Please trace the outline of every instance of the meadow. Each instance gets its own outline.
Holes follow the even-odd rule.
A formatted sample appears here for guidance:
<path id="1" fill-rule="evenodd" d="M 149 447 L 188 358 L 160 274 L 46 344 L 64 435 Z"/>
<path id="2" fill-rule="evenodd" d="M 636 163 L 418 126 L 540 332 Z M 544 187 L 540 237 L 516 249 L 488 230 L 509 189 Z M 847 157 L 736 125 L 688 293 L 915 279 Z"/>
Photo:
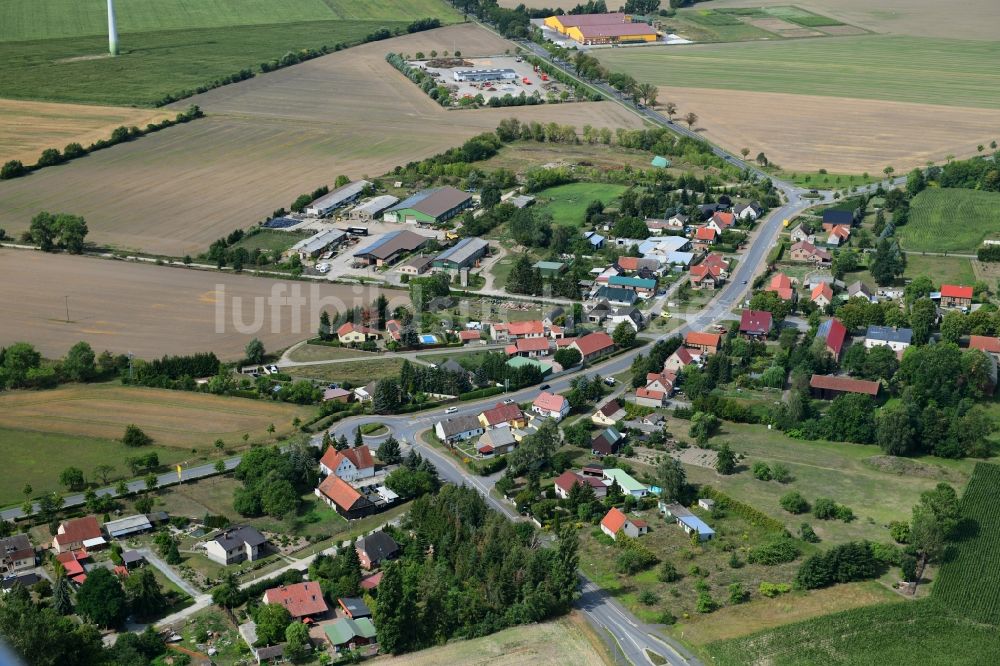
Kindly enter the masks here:
<path id="1" fill-rule="evenodd" d="M 587 206 L 595 200 L 599 200 L 607 206 L 613 207 L 614 200 L 627 190 L 626 186 L 616 184 L 578 182 L 556 186 L 539 191 L 536 195 L 541 203 L 540 209 L 551 214 L 555 224 L 571 226 L 582 226 L 585 222 L 585 214 Z"/>
<path id="2" fill-rule="evenodd" d="M 945 284 L 958 284 L 971 285 L 977 280 L 972 266 L 972 260 L 966 257 L 925 255 L 910 252 L 906 254 L 907 263 L 903 276 L 904 280 L 920 276 L 929 277 L 936 285 Z M 871 281 L 870 273 L 861 278 L 865 281 Z"/>
<path id="3" fill-rule="evenodd" d="M 217 457 L 220 453 L 214 446 L 215 439 L 222 439 L 228 449 L 239 449 L 254 443 L 274 442 L 278 436 L 286 436 L 292 432 L 291 419 L 308 417 L 312 412 L 307 408 L 289 404 L 138 387 L 124 387 L 114 383 L 67 385 L 51 390 L 10 392 L 0 395 L 0 441 L 4 441 L 4 464 L 0 470 L 0 503 L 12 503 L 21 500 L 20 491 L 25 482 L 31 483 L 36 493 L 59 489 L 58 478 L 63 468 L 73 465 L 82 469 L 89 480 L 93 480 L 92 471 L 97 464 L 115 464 L 114 478 L 132 475 L 122 461 L 128 456 L 156 452 L 163 466 L 178 462 L 193 463 Z M 153 440 L 152 445 L 138 449 L 128 449 L 118 441 L 127 425 L 133 423 L 140 426 Z M 267 433 L 267 427 L 274 423 L 275 434 Z M 243 434 L 250 434 L 247 443 L 242 440 Z"/>
<path id="4" fill-rule="evenodd" d="M 285 371 L 297 379 L 310 379 L 322 381 L 333 381 L 350 384 L 352 386 L 364 386 L 371 382 L 384 378 L 397 377 L 402 368 L 403 359 L 390 355 L 374 360 L 364 360 L 337 362 L 304 366 L 287 367 Z"/>
<path id="5" fill-rule="evenodd" d="M 896 230 L 903 248 L 909 251 L 955 252 L 974 254 L 984 239 L 1000 235 L 1000 193 L 954 188 L 934 188 L 925 190 L 917 195 L 911 203 L 909 222 Z"/>

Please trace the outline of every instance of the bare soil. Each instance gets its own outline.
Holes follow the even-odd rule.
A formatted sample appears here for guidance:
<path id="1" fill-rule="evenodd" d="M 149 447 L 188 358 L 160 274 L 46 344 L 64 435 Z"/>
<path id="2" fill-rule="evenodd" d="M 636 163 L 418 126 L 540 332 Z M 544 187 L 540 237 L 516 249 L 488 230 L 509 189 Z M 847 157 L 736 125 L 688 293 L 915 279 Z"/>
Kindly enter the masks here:
<path id="1" fill-rule="evenodd" d="M 0 327 L 0 347 L 19 341 L 30 341 L 46 357 L 61 358 L 74 343 L 86 339 L 98 353 L 105 349 L 118 353 L 133 353 L 140 358 L 157 358 L 165 354 L 186 354 L 198 351 L 213 351 L 226 361 L 242 358 L 244 347 L 254 337 L 258 337 L 269 351 L 278 351 L 317 331 L 320 307 L 340 311 L 358 305 L 368 305 L 378 295 L 375 287 L 298 282 L 94 258 L 0 249 L 0 299 L 5 305 Z M 296 288 L 305 300 L 297 327 L 292 306 L 271 307 L 269 298 L 294 295 Z M 385 290 L 392 307 L 410 304 L 406 291 Z M 241 299 L 244 333 L 233 324 L 236 299 Z M 261 312 L 260 328 L 253 327 L 254 312 Z M 68 296 L 69 322 L 65 315 Z"/>
<path id="2" fill-rule="evenodd" d="M 762 151 L 773 162 L 788 170 L 814 171 L 823 168 L 832 173 L 879 173 L 889 163 L 900 173 L 930 161 L 943 162 L 950 153 L 960 158 L 976 154 L 976 144 L 988 144 L 1000 122 L 1000 110 L 957 107 L 807 95 L 686 88 L 660 87 L 659 100 L 676 102 L 682 113 L 695 112 L 699 119 L 697 125 L 707 138 L 733 151 L 748 147 L 752 156 Z M 728 98 L 739 103 L 720 103 L 720 98 Z"/>
<path id="3" fill-rule="evenodd" d="M 87 218 L 91 240 L 116 247 L 175 256 L 203 252 L 212 241 L 238 228 L 249 227 L 302 193 L 333 182 L 339 173 L 355 178 L 378 176 L 396 167 L 440 152 L 494 127 L 505 117 L 599 127 L 639 127 L 639 118 L 612 103 L 581 103 L 470 111 L 444 110 L 383 60 L 387 52 L 461 51 L 463 56 L 498 55 L 515 46 L 476 26 L 464 24 L 364 45 L 209 92 L 178 103 L 178 109 L 194 102 L 204 109 L 209 117 L 161 132 L 28 177 L 0 183 L 0 226 L 18 234 L 39 210 L 68 211 Z"/>

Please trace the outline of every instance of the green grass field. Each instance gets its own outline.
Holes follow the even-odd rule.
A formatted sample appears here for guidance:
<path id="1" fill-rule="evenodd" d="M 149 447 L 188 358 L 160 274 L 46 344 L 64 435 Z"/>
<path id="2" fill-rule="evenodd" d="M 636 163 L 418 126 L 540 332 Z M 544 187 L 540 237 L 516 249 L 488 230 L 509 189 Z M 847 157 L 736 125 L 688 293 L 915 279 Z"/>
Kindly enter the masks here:
<path id="1" fill-rule="evenodd" d="M 787 180 L 801 187 L 821 189 L 842 189 L 861 186 L 878 182 L 883 179 L 880 174 L 873 175 L 869 174 L 846 174 L 793 171 L 782 170 L 771 172 L 778 178 Z"/>
<path id="2" fill-rule="evenodd" d="M 907 265 L 903 275 L 904 279 L 925 276 L 930 278 L 936 284 L 955 284 L 972 285 L 976 281 L 971 259 L 963 257 L 924 255 L 910 253 L 906 255 Z M 864 272 L 867 277 L 862 279 L 867 280 L 871 279 L 870 273 Z"/>
<path id="3" fill-rule="evenodd" d="M 327 381 L 347 382 L 354 386 L 363 386 L 373 381 L 388 377 L 397 377 L 402 367 L 403 359 L 388 356 L 381 359 L 352 361 L 345 362 L 292 367 L 285 370 L 296 379 L 313 379 Z"/>
<path id="4" fill-rule="evenodd" d="M 125 34 L 194 28 L 205 28 L 337 20 L 409 21 L 426 17 L 437 17 L 450 22 L 458 19 L 457 11 L 439 0 L 367 0 L 363 3 L 352 0 L 284 0 L 278 3 L 267 0 L 159 0 L 153 3 L 146 0 L 115 0 L 115 10 L 119 34 Z M 0 24 L 0 42 L 74 37 L 106 34 L 107 26 L 106 4 L 101 0 L 6 0 L 3 4 L 3 20 Z"/>
<path id="5" fill-rule="evenodd" d="M 154 3 L 143 0 L 118 0 L 120 57 L 108 58 L 104 3 L 97 0 L 43 0 L 37 3 L 24 0 L 4 2 L 4 20 L 0 22 L 0 62 L 5 63 L 0 81 L 0 97 L 61 102 L 149 106 L 167 94 L 193 89 L 219 78 L 302 49 L 356 42 L 382 27 L 394 30 L 422 17 L 438 17 L 445 23 L 461 21 L 461 16 L 442 0 L 382 0 L 360 3 L 349 0 L 291 0 L 279 4 L 262 0 L 170 0 Z"/>
<path id="6" fill-rule="evenodd" d="M 896 232 L 904 249 L 915 251 L 956 252 L 974 254 L 984 239 L 1000 233 L 1000 193 L 955 188 L 925 189 L 911 201 L 910 221 Z"/>
<path id="7" fill-rule="evenodd" d="M 256 249 L 273 252 L 283 252 L 302 239 L 308 237 L 308 234 L 291 233 L 283 231 L 265 230 L 242 239 L 232 246 L 234 248 L 243 248 L 251 252 Z"/>
<path id="8" fill-rule="evenodd" d="M 874 35 L 856 37 L 725 44 L 602 50 L 598 58 L 611 70 L 629 73 L 639 80 L 666 86 L 723 89 L 860 98 L 971 107 L 996 108 L 1000 103 L 1000 71 L 994 66 L 1000 59 L 1000 42 L 969 41 Z"/>
<path id="9" fill-rule="evenodd" d="M 542 203 L 541 209 L 551 214 L 555 224 L 578 226 L 583 225 L 586 208 L 592 201 L 601 200 L 607 207 L 619 196 L 628 189 L 626 186 L 615 184 L 578 182 L 557 186 L 540 191 L 536 195 Z"/>
<path id="10" fill-rule="evenodd" d="M 966 530 L 966 539 L 958 541 L 955 556 L 941 567 L 931 598 L 915 602 L 890 604 L 857 609 L 709 645 L 706 650 L 714 663 L 722 666 L 766 663 L 775 666 L 798 664 L 879 664 L 974 665 L 1000 662 L 1000 641 L 996 641 L 997 623 L 1000 619 L 1000 564 L 996 542 L 1000 527 L 1000 513 L 996 509 L 995 497 L 1000 489 L 1000 466 L 979 463 L 975 469 L 961 501 L 963 519 L 972 520 L 972 528 Z"/>

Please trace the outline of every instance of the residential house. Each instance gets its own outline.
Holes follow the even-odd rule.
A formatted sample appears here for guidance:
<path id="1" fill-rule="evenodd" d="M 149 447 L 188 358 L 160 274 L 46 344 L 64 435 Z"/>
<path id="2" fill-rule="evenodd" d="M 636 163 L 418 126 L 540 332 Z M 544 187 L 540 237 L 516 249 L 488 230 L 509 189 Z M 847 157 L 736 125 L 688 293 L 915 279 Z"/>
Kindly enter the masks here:
<path id="1" fill-rule="evenodd" d="M 610 313 L 606 321 L 606 325 L 607 329 L 613 331 L 621 322 L 627 322 L 637 332 L 642 329 L 644 323 L 644 319 L 641 311 L 637 307 L 624 306 L 614 308 Z"/>
<path id="2" fill-rule="evenodd" d="M 733 210 L 735 217 L 744 221 L 750 221 L 758 219 L 763 210 L 757 201 L 752 201 L 748 203 L 738 205 L 733 208 Z"/>
<path id="3" fill-rule="evenodd" d="M 85 582 L 87 577 L 84 567 L 82 563 L 86 561 L 90 558 L 89 553 L 84 549 L 79 549 L 74 551 L 72 550 L 60 553 L 56 557 L 57 561 L 62 565 L 67 576 L 74 582 L 78 584 Z"/>
<path id="4" fill-rule="evenodd" d="M 352 322 L 347 322 L 340 326 L 337 330 L 338 339 L 341 344 L 360 344 L 370 340 L 376 340 L 381 337 L 378 331 L 374 329 L 356 324 Z"/>
<path id="5" fill-rule="evenodd" d="M 535 399 L 532 404 L 532 411 L 542 416 L 551 418 L 558 421 L 564 418 L 569 414 L 570 408 L 568 400 L 563 396 L 546 391 L 542 391 Z"/>
<path id="6" fill-rule="evenodd" d="M 542 322 L 544 327 L 551 330 L 553 327 L 566 320 L 566 314 L 564 308 L 557 306 L 547 312 L 543 318 Z"/>
<path id="7" fill-rule="evenodd" d="M 790 236 L 792 243 L 797 244 L 801 242 L 806 242 L 812 244 L 815 240 L 815 236 L 807 232 L 804 225 L 800 224 L 791 231 Z"/>
<path id="8" fill-rule="evenodd" d="M 689 222 L 689 216 L 681 213 L 676 213 L 667 220 L 668 224 L 674 229 L 683 230 Z"/>
<path id="9" fill-rule="evenodd" d="M 435 433 L 439 439 L 446 444 L 451 445 L 458 441 L 466 440 L 484 433 L 484 427 L 480 422 L 478 417 L 474 415 L 465 415 L 442 419 L 435 424 Z"/>
<path id="10" fill-rule="evenodd" d="M 701 332 L 691 331 L 686 334 L 684 342 L 684 346 L 689 349 L 694 349 L 700 351 L 702 355 L 710 355 L 718 352 L 722 343 L 722 335 L 718 333 Z"/>
<path id="11" fill-rule="evenodd" d="M 668 398 L 673 394 L 677 377 L 674 372 L 663 372 L 659 373 L 647 373 L 647 385 L 637 388 L 635 394 L 635 402 L 640 405 L 651 407 L 661 407 L 665 405 Z"/>
<path id="12" fill-rule="evenodd" d="M 497 403 L 493 408 L 486 410 L 480 414 L 478 418 L 480 423 L 485 430 L 501 427 L 523 428 L 526 424 L 527 420 L 520 408 L 516 403 L 505 404 L 503 403 Z"/>
<path id="13" fill-rule="evenodd" d="M 603 470 L 603 475 L 604 483 L 609 486 L 616 482 L 623 492 L 637 498 L 645 497 L 649 492 L 649 488 L 636 480 L 622 469 L 614 468 Z"/>
<path id="14" fill-rule="evenodd" d="M 431 256 L 416 256 L 403 263 L 395 269 L 398 273 L 411 276 L 416 276 L 423 275 L 431 268 L 435 258 Z"/>
<path id="15" fill-rule="evenodd" d="M 608 512 L 601 521 L 600 526 L 602 531 L 613 539 L 616 539 L 619 532 L 623 533 L 630 537 L 634 538 L 647 533 L 647 522 L 637 519 L 630 519 L 621 511 L 617 508 L 613 507 Z"/>
<path id="16" fill-rule="evenodd" d="M 888 346 L 899 354 L 911 345 L 912 339 L 912 329 L 873 325 L 868 327 L 864 343 L 866 348 L 870 349 L 877 346 Z"/>
<path id="17" fill-rule="evenodd" d="M 611 336 L 604 332 L 594 332 L 579 338 L 573 342 L 570 346 L 578 351 L 584 361 L 589 361 L 605 354 L 612 352 L 615 346 Z"/>
<path id="18" fill-rule="evenodd" d="M 831 400 L 841 395 L 853 393 L 868 395 L 874 398 L 879 394 L 880 382 L 861 380 L 845 376 L 813 374 L 810 381 L 811 392 L 814 396 L 822 399 Z"/>
<path id="19" fill-rule="evenodd" d="M 795 301 L 796 293 L 791 278 L 783 273 L 776 273 L 771 279 L 763 291 L 775 293 L 782 301 Z"/>
<path id="20" fill-rule="evenodd" d="M 373 400 L 376 382 L 373 381 L 362 387 L 358 387 L 354 389 L 354 398 L 360 402 L 368 402 Z"/>
<path id="21" fill-rule="evenodd" d="M 604 321 L 612 310 L 611 305 L 606 301 L 602 301 L 595 304 L 586 311 L 587 323 L 599 324 Z"/>
<path id="22" fill-rule="evenodd" d="M 257 529 L 249 526 L 237 526 L 226 529 L 212 539 L 205 542 L 206 556 L 211 560 L 224 566 L 245 561 L 254 561 L 262 557 L 266 539 Z"/>
<path id="23" fill-rule="evenodd" d="M 371 617 L 372 613 L 368 606 L 365 603 L 363 599 L 354 597 L 340 597 L 337 600 L 345 615 L 350 618 L 356 620 L 365 617 Z"/>
<path id="24" fill-rule="evenodd" d="M 334 474 L 329 474 L 315 490 L 315 495 L 342 516 L 350 520 L 363 517 L 375 513 L 377 509 L 376 505 L 345 481 Z"/>
<path id="25" fill-rule="evenodd" d="M 526 321 L 491 324 L 491 338 L 496 342 L 506 342 L 510 340 L 538 338 L 544 338 L 546 334 L 544 323 L 540 320 L 530 320 Z"/>
<path id="26" fill-rule="evenodd" d="M 33 571 L 26 573 L 14 574 L 3 577 L 0 581 L 0 593 L 5 593 L 10 591 L 16 586 L 20 585 L 26 589 L 30 589 L 37 583 L 44 579 Z M 85 575 L 82 577 L 85 579 Z"/>
<path id="27" fill-rule="evenodd" d="M 851 234 L 851 227 L 848 225 L 836 225 L 824 224 L 823 229 L 829 233 L 825 244 L 830 247 L 838 247 L 849 239 Z"/>
<path id="28" fill-rule="evenodd" d="M 971 335 L 969 339 L 969 348 L 980 350 L 1000 360 L 1000 338 L 978 335 Z"/>
<path id="29" fill-rule="evenodd" d="M 399 554 L 400 550 L 398 545 L 393 538 L 380 529 L 369 535 L 359 538 L 354 544 L 363 569 L 370 570 L 379 566 L 386 561 L 396 558 Z"/>
<path id="30" fill-rule="evenodd" d="M 830 352 L 834 359 L 839 359 L 848 336 L 846 327 L 836 318 L 832 318 L 823 322 L 818 327 L 816 337 L 825 341 L 826 347 Z"/>
<path id="31" fill-rule="evenodd" d="M 482 338 L 481 330 L 463 330 L 458 332 L 458 339 L 464 344 L 482 344 L 486 342 Z"/>
<path id="32" fill-rule="evenodd" d="M 514 344 L 507 345 L 504 352 L 509 356 L 520 356 L 530 358 L 536 358 L 542 356 L 547 356 L 550 352 L 550 340 L 546 338 L 522 338 L 516 340 Z"/>
<path id="33" fill-rule="evenodd" d="M 605 237 L 593 231 L 584 232 L 584 237 L 593 249 L 597 250 L 603 248 L 606 241 Z"/>
<path id="34" fill-rule="evenodd" d="M 598 425 L 613 426 L 619 421 L 625 418 L 626 412 L 617 400 L 612 400 L 599 407 L 591 417 L 591 421 Z"/>
<path id="35" fill-rule="evenodd" d="M 821 308 L 826 308 L 832 303 L 833 295 L 833 291 L 831 287 L 828 283 L 819 283 L 812 289 L 811 296 L 811 301 Z"/>
<path id="36" fill-rule="evenodd" d="M 298 620 L 304 618 L 316 618 L 326 615 L 329 611 L 319 583 L 314 581 L 308 581 L 292 584 L 284 585 L 266 590 L 263 596 L 263 604 L 274 604 L 285 608 L 293 620 Z"/>
<path id="37" fill-rule="evenodd" d="M 860 281 L 856 281 L 848 287 L 847 292 L 848 298 L 853 298 L 857 297 L 864 298 L 871 302 L 873 302 L 877 300 L 866 285 Z"/>
<path id="38" fill-rule="evenodd" d="M 789 255 L 791 261 L 806 262 L 824 266 L 830 264 L 832 257 L 829 252 L 818 248 L 808 241 L 800 241 L 791 246 Z"/>
<path id="39" fill-rule="evenodd" d="M 322 626 L 323 631 L 331 646 L 338 652 L 345 650 L 354 650 L 359 647 L 373 644 L 377 642 L 377 631 L 370 618 L 365 617 L 355 620 L 345 617 Z"/>
<path id="40" fill-rule="evenodd" d="M 606 301 L 613 305 L 633 306 L 639 301 L 639 295 L 635 289 L 623 287 L 601 286 L 596 291 L 594 298 L 599 301 Z"/>
<path id="41" fill-rule="evenodd" d="M 616 454 L 624 441 L 624 436 L 613 427 L 609 427 L 600 432 L 592 438 L 592 454 L 602 456 L 602 457 Z"/>
<path id="42" fill-rule="evenodd" d="M 600 478 L 576 473 L 572 471 L 567 470 L 554 480 L 554 490 L 557 496 L 561 499 L 567 499 L 573 487 L 577 485 L 590 486 L 594 491 L 596 497 L 601 498 L 606 496 L 607 487 Z"/>
<path id="43" fill-rule="evenodd" d="M 642 271 L 648 271 L 652 273 L 657 273 L 660 269 L 660 264 L 656 259 L 650 258 L 629 257 L 623 256 L 617 259 L 616 264 L 619 270 L 624 273 L 634 273 Z"/>
<path id="44" fill-rule="evenodd" d="M 700 361 L 701 356 L 700 352 L 696 352 L 686 347 L 682 346 L 677 349 L 668 357 L 664 363 L 663 370 L 666 372 L 671 372 L 679 375 L 683 370 L 687 366 Z"/>
<path id="45" fill-rule="evenodd" d="M 497 428 L 485 432 L 480 438 L 477 443 L 477 451 L 481 457 L 486 458 L 509 453 L 515 449 L 518 443 L 513 432 L 510 428 Z"/>
<path id="46" fill-rule="evenodd" d="M 733 227 L 735 223 L 735 216 L 733 213 L 723 212 L 715 212 L 706 225 L 707 228 L 713 229 L 719 234 Z"/>
<path id="47" fill-rule="evenodd" d="M 693 266 L 689 269 L 689 281 L 692 288 L 698 290 L 706 289 L 709 290 L 714 290 L 723 283 L 722 270 L 715 266 L 711 266 L 704 263 Z"/>
<path id="48" fill-rule="evenodd" d="M 101 528 L 95 516 L 92 515 L 65 521 L 59 524 L 52 547 L 57 554 L 86 548 L 90 549 L 97 548 L 106 544 Z"/>
<path id="49" fill-rule="evenodd" d="M 718 231 L 714 228 L 707 226 L 696 228 L 693 238 L 696 247 L 704 249 L 708 246 L 715 244 L 717 237 Z"/>
<path id="50" fill-rule="evenodd" d="M 744 337 L 754 339 L 765 339 L 772 329 L 773 325 L 773 318 L 771 313 L 767 311 L 756 311 L 747 309 L 742 311 L 739 331 Z"/>
<path id="51" fill-rule="evenodd" d="M 324 389 L 322 400 L 324 402 L 333 402 L 346 403 L 350 402 L 353 396 L 353 392 L 339 387 L 329 388 Z"/>
<path id="52" fill-rule="evenodd" d="M 824 225 L 840 225 L 853 226 L 855 211 L 828 209 L 823 212 L 822 221 Z"/>
<path id="53" fill-rule="evenodd" d="M 334 474 L 347 482 L 353 482 L 368 478 L 375 477 L 375 466 L 371 452 L 367 445 L 363 444 L 360 446 L 339 451 L 332 447 L 328 448 L 319 462 L 320 472 L 324 475 Z"/>
<path id="54" fill-rule="evenodd" d="M 720 252 L 713 252 L 706 255 L 701 264 L 718 269 L 720 275 L 723 279 L 727 279 L 729 276 L 729 266 L 730 262 Z"/>
<path id="55" fill-rule="evenodd" d="M 34 548 L 27 534 L 18 534 L 0 539 L 0 574 L 6 574 L 31 569 L 35 567 L 36 560 Z"/>
<path id="56" fill-rule="evenodd" d="M 716 212 L 720 212 L 726 210 L 727 206 L 720 202 L 718 203 L 708 203 L 699 205 L 698 207 L 700 214 L 702 220 L 709 220 Z"/>
<path id="57" fill-rule="evenodd" d="M 973 296 L 973 287 L 969 286 L 955 285 L 946 284 L 941 286 L 940 308 L 959 309 L 967 309 L 971 307 Z"/>

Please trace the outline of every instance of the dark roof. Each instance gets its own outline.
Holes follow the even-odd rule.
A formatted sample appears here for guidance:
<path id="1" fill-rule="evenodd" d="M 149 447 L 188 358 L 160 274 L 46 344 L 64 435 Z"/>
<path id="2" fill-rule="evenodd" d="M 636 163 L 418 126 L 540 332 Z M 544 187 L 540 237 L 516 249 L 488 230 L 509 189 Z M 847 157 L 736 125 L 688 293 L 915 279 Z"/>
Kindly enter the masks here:
<path id="1" fill-rule="evenodd" d="M 824 211 L 822 220 L 824 224 L 841 224 L 852 225 L 854 218 L 854 212 L 843 210 L 829 209 Z"/>
<path id="2" fill-rule="evenodd" d="M 365 617 L 370 617 L 372 613 L 370 610 L 361 598 L 349 598 L 338 598 L 338 602 L 342 607 L 352 618 Z"/>
<path id="3" fill-rule="evenodd" d="M 0 583 L 0 589 L 8 590 L 19 584 L 27 588 L 42 580 L 40 576 L 33 572 L 22 573 L 22 574 L 5 578 Z"/>
<path id="4" fill-rule="evenodd" d="M 238 526 L 226 530 L 218 535 L 212 540 L 217 542 L 227 551 L 234 547 L 246 545 L 255 546 L 262 546 L 266 541 L 265 537 L 256 529 L 249 526 Z"/>
<path id="5" fill-rule="evenodd" d="M 384 532 L 380 530 L 365 537 L 360 538 L 355 545 L 357 549 L 366 553 L 371 561 L 375 562 L 393 557 L 398 553 L 399 548 L 394 539 Z"/>
<path id="6" fill-rule="evenodd" d="M 880 340 L 888 342 L 898 342 L 906 344 L 911 344 L 913 332 L 908 328 L 896 328 L 885 326 L 870 325 L 867 330 L 866 337 L 868 339 Z"/>
<path id="7" fill-rule="evenodd" d="M 773 321 L 771 312 L 766 311 L 762 311 L 744 310 L 741 315 L 740 332 L 766 334 L 771 330 Z"/>
<path id="8" fill-rule="evenodd" d="M 438 217 L 451 210 L 471 200 L 471 195 L 455 188 L 446 186 L 438 188 L 428 189 L 413 195 L 396 205 L 388 209 L 390 212 L 407 209 L 411 209 L 425 214 L 431 217 Z"/>
<path id="9" fill-rule="evenodd" d="M 122 552 L 122 556 L 123 562 L 127 564 L 145 561 L 145 558 L 140 552 L 132 550 Z"/>
<path id="10" fill-rule="evenodd" d="M 444 419 L 440 421 L 445 437 L 449 437 L 463 433 L 482 429 L 483 427 L 476 415 L 463 415 Z"/>
<path id="11" fill-rule="evenodd" d="M 401 230 L 388 233 L 362 249 L 354 253 L 355 257 L 367 256 L 384 260 L 389 258 L 402 251 L 413 251 L 421 247 L 428 241 L 427 237 L 408 230 Z"/>

